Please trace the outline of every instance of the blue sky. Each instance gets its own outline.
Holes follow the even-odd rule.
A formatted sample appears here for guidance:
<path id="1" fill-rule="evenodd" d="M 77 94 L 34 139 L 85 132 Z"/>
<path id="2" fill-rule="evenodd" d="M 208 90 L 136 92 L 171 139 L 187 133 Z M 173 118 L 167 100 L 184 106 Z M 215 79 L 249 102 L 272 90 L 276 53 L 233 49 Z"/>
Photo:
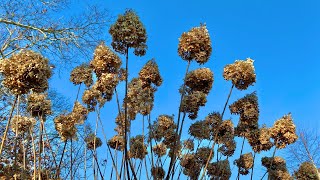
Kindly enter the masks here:
<path id="1" fill-rule="evenodd" d="M 202 1 L 182 0 L 171 1 L 165 0 L 160 1 L 140 0 L 133 1 L 123 0 L 106 0 L 97 2 L 102 6 L 108 8 L 111 14 L 116 17 L 119 13 L 123 13 L 128 8 L 134 9 L 140 17 L 146 28 L 148 36 L 148 50 L 145 57 L 134 57 L 131 52 L 129 66 L 131 78 L 136 76 L 143 65 L 151 58 L 155 58 L 157 62 L 164 81 L 156 94 L 154 110 L 152 114 L 153 119 L 160 114 L 177 114 L 180 99 L 178 89 L 181 85 L 187 63 L 180 58 L 177 53 L 178 39 L 182 33 L 202 23 L 206 23 L 213 45 L 213 52 L 209 61 L 201 67 L 210 67 L 214 73 L 214 85 L 209 95 L 206 107 L 201 108 L 198 120 L 202 119 L 209 113 L 213 111 L 221 111 L 232 83 L 224 80 L 222 76 L 223 67 L 237 59 L 244 59 L 249 57 L 255 60 L 254 64 L 257 76 L 257 83 L 245 91 L 234 90 L 230 102 L 234 101 L 248 93 L 257 91 L 260 108 L 260 124 L 265 124 L 270 127 L 276 119 L 291 111 L 296 127 L 319 131 L 320 127 L 318 115 L 320 111 L 320 77 L 319 73 L 320 61 L 320 20 L 320 1 L 314 0 L 305 1 L 291 0 L 278 1 L 274 0 L 244 0 L 240 1 L 232 0 L 219 1 L 211 0 Z M 116 116 L 115 101 L 111 101 L 103 110 L 105 126 L 112 130 L 114 126 L 114 117 Z M 68 95 L 73 98 L 77 88 L 68 82 L 68 78 L 54 78 L 53 85 L 59 81 L 64 87 L 55 86 L 58 91 Z M 224 118 L 231 118 L 236 125 L 239 117 L 227 113 Z M 111 39 L 107 31 L 102 37 L 106 40 L 106 44 L 110 45 Z M 137 130 L 141 126 L 140 115 L 133 125 Z M 123 85 L 119 85 L 120 96 L 123 97 Z M 200 67 L 198 64 L 192 63 L 191 70 Z M 258 167 L 256 172 L 262 175 L 263 171 Z M 111 130 L 107 132 L 108 136 L 115 134 Z M 190 125 L 191 120 L 187 120 L 186 127 Z M 240 154 L 236 151 L 235 157 Z M 184 128 L 185 134 L 188 128 Z"/>

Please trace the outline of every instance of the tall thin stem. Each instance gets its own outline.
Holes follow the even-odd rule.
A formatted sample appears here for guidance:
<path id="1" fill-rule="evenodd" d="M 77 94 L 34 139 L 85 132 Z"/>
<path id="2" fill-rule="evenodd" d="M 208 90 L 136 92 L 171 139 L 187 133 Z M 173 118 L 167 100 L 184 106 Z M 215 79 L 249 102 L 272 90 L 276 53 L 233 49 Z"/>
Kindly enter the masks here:
<path id="1" fill-rule="evenodd" d="M 58 178 L 60 175 L 60 169 L 64 155 L 67 143 L 67 139 L 64 144 L 64 145 L 61 157 L 59 163 L 56 174 L 56 178 Z"/>
<path id="2" fill-rule="evenodd" d="M 276 146 L 274 150 L 273 152 L 272 159 L 270 166 L 271 168 L 273 164 L 273 159 L 275 155 L 277 148 Z M 267 170 L 262 177 L 261 180 L 265 177 L 268 172 L 268 170 Z M 277 144 L 277 140 L 275 143 L 275 146 Z"/>
<path id="3" fill-rule="evenodd" d="M 243 150 L 245 139 L 245 137 L 243 137 L 243 139 L 240 153 L 240 159 L 243 151 Z M 237 178 L 239 180 L 240 176 L 240 170 L 238 167 L 238 171 Z"/>
<path id="4" fill-rule="evenodd" d="M 71 180 L 73 180 L 73 152 L 72 141 L 72 137 L 70 140 L 70 174 Z"/>
<path id="5" fill-rule="evenodd" d="M 253 161 L 253 165 L 251 169 L 251 175 L 250 180 L 254 179 L 253 178 L 254 166 L 255 160 L 256 152 L 254 152 Z"/>

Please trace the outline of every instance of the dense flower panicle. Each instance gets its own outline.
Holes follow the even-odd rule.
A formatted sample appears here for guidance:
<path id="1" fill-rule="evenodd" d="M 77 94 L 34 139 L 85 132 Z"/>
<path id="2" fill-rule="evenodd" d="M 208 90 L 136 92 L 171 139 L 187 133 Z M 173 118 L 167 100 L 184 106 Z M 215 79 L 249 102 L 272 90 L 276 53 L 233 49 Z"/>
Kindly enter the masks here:
<path id="1" fill-rule="evenodd" d="M 101 43 L 101 44 L 97 46 L 95 50 L 93 59 L 90 63 L 90 65 L 96 74 L 98 78 L 104 73 L 112 73 L 114 74 L 118 72 L 118 71 L 121 66 L 122 62 L 119 56 L 116 54 L 108 47 L 103 43 Z"/>
<path id="2" fill-rule="evenodd" d="M 99 91 L 100 96 L 106 101 L 110 101 L 112 98 L 113 92 L 114 94 L 115 89 L 119 82 L 118 76 L 117 74 L 107 73 L 102 73 L 98 79 L 98 81 L 93 85 L 92 89 Z"/>
<path id="3" fill-rule="evenodd" d="M 285 180 L 290 180 L 292 179 L 287 169 L 285 160 L 283 158 L 279 157 L 263 157 L 261 160 L 263 166 L 264 166 L 267 168 L 269 176 L 270 179 Z"/>
<path id="4" fill-rule="evenodd" d="M 141 159 L 145 158 L 148 152 L 147 151 L 147 147 L 144 142 L 144 137 L 141 135 L 137 135 L 136 137 L 132 137 L 130 140 L 130 149 L 128 153 L 130 158 Z"/>
<path id="5" fill-rule="evenodd" d="M 207 172 L 211 179 L 216 180 L 214 179 L 225 180 L 229 180 L 231 176 L 231 173 L 230 164 L 228 160 L 228 159 L 224 160 L 223 160 L 216 162 L 211 163 L 208 165 Z"/>
<path id="6" fill-rule="evenodd" d="M 293 143 L 297 140 L 298 136 L 296 134 L 296 128 L 294 124 L 292 119 L 291 114 L 290 114 L 283 116 L 283 117 L 275 122 L 273 126 L 270 130 L 271 136 L 271 138 L 273 138 L 275 142 L 275 146 L 280 149 L 284 148 L 288 145 Z"/>
<path id="7" fill-rule="evenodd" d="M 247 138 L 249 143 L 252 148 L 254 152 L 258 153 L 262 151 L 266 151 L 270 150 L 273 146 L 273 142 L 272 144 L 270 140 L 271 138 L 270 129 L 264 126 L 262 128 L 252 131 L 251 132 L 248 138 Z"/>
<path id="8" fill-rule="evenodd" d="M 187 61 L 189 61 L 194 60 L 200 64 L 202 64 L 206 63 L 209 59 L 212 52 L 212 48 L 211 41 L 208 31 L 205 25 L 201 25 L 200 27 L 196 27 L 192 28 L 189 32 L 184 32 L 179 39 L 178 53 L 181 58 Z"/>
<path id="9" fill-rule="evenodd" d="M 201 166 L 205 166 L 209 156 L 212 150 L 211 147 L 200 147 L 195 154 L 195 157 L 197 161 L 197 163 L 201 165 Z M 212 155 L 211 158 L 209 160 L 211 161 L 213 157 Z"/>
<path id="10" fill-rule="evenodd" d="M 157 155 L 158 157 L 162 157 L 162 156 L 166 155 L 167 150 L 167 146 L 163 143 L 160 143 L 158 144 L 154 146 L 153 146 L 152 150 L 153 148 L 153 153 Z"/>
<path id="11" fill-rule="evenodd" d="M 298 170 L 294 172 L 294 177 L 298 180 L 320 180 L 320 171 L 310 162 L 305 162 L 301 164 Z"/>
<path id="12" fill-rule="evenodd" d="M 32 131 L 34 124 L 35 126 L 36 120 L 33 118 L 25 117 L 25 116 L 16 115 L 12 118 L 11 127 L 12 129 L 15 133 L 22 134 L 25 132 L 29 132 L 30 129 Z"/>
<path id="13" fill-rule="evenodd" d="M 249 122 L 254 121 L 252 122 L 257 122 L 259 117 L 259 111 L 258 100 L 257 96 L 255 92 L 254 92 L 250 94 L 249 94 L 233 103 L 229 107 L 231 113 L 234 114 L 240 115 L 240 121 L 244 121 Z"/>
<path id="14" fill-rule="evenodd" d="M 111 148 L 119 151 L 123 151 L 125 147 L 124 137 L 119 135 L 116 135 L 112 137 L 108 142 L 108 144 Z"/>
<path id="15" fill-rule="evenodd" d="M 158 66 L 155 60 L 153 59 L 151 60 L 149 60 L 140 71 L 139 74 L 139 79 L 141 80 L 142 84 L 142 88 L 149 87 L 151 86 L 151 83 L 155 85 L 156 86 L 160 86 L 162 83 L 162 78 L 159 71 Z"/>
<path id="16" fill-rule="evenodd" d="M 34 92 L 39 93 L 43 92 L 48 89 L 48 80 L 52 75 L 48 60 L 41 55 L 30 50 L 26 50 L 19 53 L 14 54 L 8 59 L 2 60 L 0 63 L 0 71 L 4 77 L 2 84 L 9 89 L 12 93 L 17 95 L 26 94 L 31 90 Z"/>
<path id="17" fill-rule="evenodd" d="M 181 112 L 188 113 L 188 117 L 192 120 L 196 119 L 198 115 L 198 112 L 200 108 L 200 106 L 205 106 L 205 104 L 207 101 L 207 95 L 204 93 L 200 91 L 195 91 L 187 95 L 185 95 L 182 101 L 181 106 Z"/>
<path id="18" fill-rule="evenodd" d="M 85 140 L 87 148 L 92 150 L 94 149 L 102 146 L 102 142 L 100 138 L 95 136 L 92 132 L 91 134 L 87 135 L 89 136 L 85 138 Z"/>
<path id="19" fill-rule="evenodd" d="M 238 89 L 240 90 L 244 90 L 248 88 L 251 85 L 256 82 L 256 77 L 255 70 L 253 64 L 254 61 L 252 59 L 248 58 L 245 60 L 236 60 L 234 64 L 230 64 L 226 66 L 225 65 L 223 76 L 225 80 L 231 80 L 233 85 Z"/>
<path id="20" fill-rule="evenodd" d="M 232 139 L 226 142 L 220 147 L 219 147 L 218 151 L 225 156 L 231 157 L 231 155 L 232 157 L 236 149 L 236 143 L 234 139 Z"/>
<path id="21" fill-rule="evenodd" d="M 34 117 L 39 117 L 43 116 L 44 120 L 45 120 L 46 115 L 48 115 L 52 114 L 51 107 L 51 101 L 47 99 L 47 94 L 44 94 L 32 93 L 28 96 L 27 105 L 27 111 L 30 112 L 31 116 Z"/>
<path id="22" fill-rule="evenodd" d="M 194 122 L 194 123 L 190 125 L 189 130 L 189 134 L 197 139 L 201 140 L 204 139 L 210 140 L 211 138 L 211 130 L 210 126 L 205 122 L 207 121 L 198 121 Z"/>
<path id="23" fill-rule="evenodd" d="M 235 126 L 235 135 L 239 137 L 244 137 L 248 139 L 251 135 L 253 131 L 258 130 L 258 126 L 259 128 L 258 122 L 250 122 L 242 121 L 240 120 L 237 126 L 236 128 Z"/>
<path id="24" fill-rule="evenodd" d="M 197 162 L 197 159 L 195 154 L 184 154 L 181 159 L 180 164 L 183 168 L 183 173 L 188 176 L 191 178 L 189 179 L 197 179 L 200 174 L 201 169 L 201 165 Z"/>
<path id="25" fill-rule="evenodd" d="M 139 18 L 133 10 L 128 10 L 123 14 L 125 15 L 119 15 L 117 20 L 110 28 L 109 33 L 111 34 L 112 38 L 112 42 L 111 44 L 114 50 L 122 54 L 126 54 L 127 48 L 134 48 L 134 54 L 138 56 L 142 56 L 145 55 L 147 47 L 146 43 L 147 37 L 146 30 Z"/>
<path id="26" fill-rule="evenodd" d="M 188 139 L 183 141 L 183 145 L 184 149 L 186 149 L 192 151 L 194 150 L 194 140 L 192 139 Z"/>
<path id="27" fill-rule="evenodd" d="M 198 69 L 197 69 L 188 73 L 186 77 L 185 83 L 187 87 L 189 87 L 191 91 L 200 91 L 206 94 L 208 94 L 212 87 L 214 79 L 213 72 L 208 68 L 200 68 Z"/>
<path id="28" fill-rule="evenodd" d="M 222 122 L 222 118 L 220 113 L 216 112 L 214 112 L 207 115 L 209 116 L 206 116 L 205 121 L 207 125 L 211 127 L 212 130 L 211 130 L 213 134 L 213 130 L 214 132 L 217 128 L 218 130 L 218 128 Z"/>
<path id="29" fill-rule="evenodd" d="M 74 119 L 74 123 L 77 124 L 83 124 L 84 122 L 87 118 L 87 116 L 89 112 L 86 108 L 77 101 L 78 102 L 75 102 L 73 109 L 71 115 L 72 113 L 72 118 Z"/>
<path id="30" fill-rule="evenodd" d="M 82 99 L 83 103 L 85 103 L 86 104 L 89 111 L 94 111 L 95 108 L 99 101 L 100 101 L 101 97 L 100 92 L 97 90 L 93 88 L 87 90 L 85 90 L 83 94 Z"/>
<path id="31" fill-rule="evenodd" d="M 116 126 L 115 130 L 118 134 L 119 135 L 123 136 L 125 133 L 124 128 L 125 130 L 125 112 L 123 111 L 121 111 L 120 114 L 118 114 L 115 121 L 117 125 L 117 128 Z M 127 119 L 127 127 L 126 131 L 129 132 L 130 132 L 130 123 L 131 123 L 129 119 Z"/>
<path id="32" fill-rule="evenodd" d="M 69 139 L 75 139 L 78 137 L 76 136 L 77 128 L 75 127 L 75 123 L 71 113 L 66 115 L 61 115 L 55 118 L 54 121 L 55 125 L 55 129 L 56 129 L 62 141 L 64 141 L 64 142 Z"/>
<path id="33" fill-rule="evenodd" d="M 232 140 L 233 138 L 234 140 L 234 126 L 231 120 L 226 120 L 222 122 L 218 129 L 217 133 L 216 137 L 217 136 L 215 140 L 218 144 L 225 144 L 227 142 Z"/>
<path id="34" fill-rule="evenodd" d="M 168 156 L 171 158 L 175 158 L 179 157 L 178 158 L 182 156 L 182 145 L 179 140 L 178 142 L 177 134 L 176 136 L 172 136 L 174 140 L 165 142 L 164 140 L 164 144 L 166 144 L 169 149 L 170 147 L 169 153 L 168 151 Z M 176 142 L 174 145 L 174 141 Z"/>
<path id="35" fill-rule="evenodd" d="M 173 116 L 165 115 L 160 115 L 157 119 L 149 128 L 149 133 L 150 139 L 154 139 L 156 141 L 161 141 L 162 138 L 168 139 L 166 140 L 172 139 L 171 136 L 174 136 L 176 127 L 177 127 L 175 123 L 174 124 Z"/>
<path id="36" fill-rule="evenodd" d="M 234 163 L 239 169 L 239 173 L 243 175 L 245 175 L 249 174 L 249 170 L 253 167 L 253 163 L 254 159 L 253 158 L 252 153 L 245 153 L 247 154 L 242 154 L 239 159 L 235 160 Z"/>
<path id="37" fill-rule="evenodd" d="M 157 167 L 152 167 L 151 170 L 151 175 L 153 176 L 154 180 L 162 180 L 164 178 L 165 174 L 165 172 L 163 168 L 161 167 L 159 167 L 155 166 Z"/>
<path id="38" fill-rule="evenodd" d="M 83 83 L 88 87 L 89 87 L 93 84 L 92 71 L 92 70 L 89 65 L 85 64 L 82 64 L 82 65 L 75 67 L 72 71 L 70 76 L 70 80 L 73 84 L 78 85 L 82 83 Z"/>

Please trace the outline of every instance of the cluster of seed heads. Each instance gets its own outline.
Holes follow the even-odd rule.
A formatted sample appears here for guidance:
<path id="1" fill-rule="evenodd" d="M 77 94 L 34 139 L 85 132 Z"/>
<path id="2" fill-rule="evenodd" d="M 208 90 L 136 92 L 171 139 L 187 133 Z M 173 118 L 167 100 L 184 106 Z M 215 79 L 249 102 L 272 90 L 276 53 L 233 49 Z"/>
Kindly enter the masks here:
<path id="1" fill-rule="evenodd" d="M 147 147 L 145 143 L 144 142 L 144 136 L 140 135 L 135 136 L 137 137 L 132 137 L 130 140 L 130 144 L 129 157 L 131 158 L 140 159 L 144 159 L 148 152 L 147 151 Z"/>
<path id="2" fill-rule="evenodd" d="M 151 174 L 155 180 L 161 180 L 163 179 L 165 175 L 165 171 L 162 167 L 158 166 L 154 167 L 152 167 L 151 170 Z"/>
<path id="3" fill-rule="evenodd" d="M 238 159 L 234 161 L 235 165 L 239 168 L 239 173 L 243 175 L 245 175 L 249 174 L 249 168 L 250 170 L 253 166 L 253 158 L 252 153 L 245 153 L 247 154 L 242 154 L 239 159 Z"/>
<path id="4" fill-rule="evenodd" d="M 224 160 L 221 160 L 217 162 L 209 163 L 207 170 L 207 172 L 211 179 L 228 180 L 230 179 L 231 175 L 230 163 L 229 163 L 228 159 Z"/>
<path id="5" fill-rule="evenodd" d="M 252 148 L 254 152 L 268 151 L 269 150 L 273 147 L 273 143 L 269 140 L 271 139 L 270 128 L 263 126 L 264 127 L 251 131 L 250 136 L 247 138 L 249 143 Z"/>
<path id="6" fill-rule="evenodd" d="M 298 179 L 299 180 L 301 179 L 302 180 L 306 179 L 311 180 L 319 180 L 320 178 L 319 170 L 315 167 L 315 165 L 310 162 L 303 162 L 300 166 L 298 170 L 294 172 L 294 178 Z"/>
<path id="7" fill-rule="evenodd" d="M 70 80 L 74 85 L 78 85 L 83 83 L 87 86 L 85 87 L 89 87 L 93 84 L 92 73 L 92 68 L 90 68 L 90 66 L 86 64 L 82 64 L 82 65 L 75 67 L 72 71 L 70 76 Z"/>
<path id="8" fill-rule="evenodd" d="M 23 133 L 32 131 L 34 126 L 36 122 L 37 121 L 33 118 L 28 117 L 19 115 L 15 115 L 12 119 L 11 126 L 12 130 L 15 132 L 19 134 L 23 134 Z"/>
<path id="9" fill-rule="evenodd" d="M 285 160 L 283 158 L 279 157 L 275 156 L 277 157 L 263 157 L 261 160 L 263 166 L 267 168 L 270 180 L 271 179 L 287 180 L 291 179 L 290 173 L 289 173 L 287 169 Z"/>
<path id="10" fill-rule="evenodd" d="M 52 114 L 51 107 L 51 101 L 47 99 L 47 94 L 32 93 L 28 95 L 27 104 L 27 110 L 31 115 L 33 117 L 41 117 L 45 118 L 42 120 L 45 120 L 46 115 L 48 115 Z"/>
<path id="11" fill-rule="evenodd" d="M 96 137 L 96 135 L 92 133 L 90 134 L 86 137 L 84 141 L 86 142 L 86 145 L 88 149 L 94 150 L 94 149 L 99 147 L 102 146 L 102 142 L 100 138 L 98 137 Z"/>

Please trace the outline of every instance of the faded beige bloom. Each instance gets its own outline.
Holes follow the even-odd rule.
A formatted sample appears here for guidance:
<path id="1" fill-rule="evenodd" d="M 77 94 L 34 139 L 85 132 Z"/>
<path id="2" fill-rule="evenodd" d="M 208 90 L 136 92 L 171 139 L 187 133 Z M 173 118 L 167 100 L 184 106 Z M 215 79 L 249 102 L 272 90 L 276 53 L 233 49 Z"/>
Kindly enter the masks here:
<path id="1" fill-rule="evenodd" d="M 270 129 L 264 126 L 262 128 L 251 131 L 249 137 L 247 137 L 248 141 L 254 152 L 258 153 L 262 151 L 266 151 L 270 150 L 273 146 L 273 145 L 270 140 L 271 138 Z"/>
<path id="2" fill-rule="evenodd" d="M 46 115 L 48 115 L 52 114 L 51 107 L 51 101 L 47 99 L 47 94 L 30 93 L 27 100 L 27 111 L 30 112 L 31 116 L 34 117 L 43 117 L 43 120 L 45 120 Z"/>
<path id="3" fill-rule="evenodd" d="M 217 162 L 209 163 L 207 170 L 208 175 L 212 178 L 211 179 L 228 180 L 230 179 L 231 175 L 230 163 L 229 163 L 228 159 L 224 160 L 221 160 Z"/>
<path id="4" fill-rule="evenodd" d="M 294 172 L 294 177 L 298 180 L 320 180 L 320 174 L 319 170 L 315 167 L 315 165 L 310 162 L 303 162 L 300 166 L 298 170 Z"/>
<path id="5" fill-rule="evenodd" d="M 239 159 L 238 159 L 234 161 L 235 165 L 239 168 L 239 173 L 243 175 L 245 175 L 249 174 L 249 168 L 250 170 L 253 166 L 253 158 L 252 153 L 245 153 L 247 154 L 242 154 Z"/>
<path id="6" fill-rule="evenodd" d="M 195 91 L 187 95 L 185 95 L 182 101 L 181 106 L 181 112 L 188 113 L 188 117 L 192 120 L 196 119 L 198 115 L 198 112 L 200 108 L 200 106 L 205 106 L 205 104 L 207 101 L 207 95 L 204 93 L 200 91 Z"/>
<path id="7" fill-rule="evenodd" d="M 285 180 L 290 180 L 292 179 L 287 169 L 285 160 L 283 158 L 279 157 L 263 157 L 261 160 L 263 166 L 264 166 L 267 168 L 269 176 L 270 179 Z"/>
<path id="8" fill-rule="evenodd" d="M 206 94 L 208 94 L 212 87 L 214 79 L 213 74 L 213 72 L 208 68 L 201 68 L 197 69 L 188 73 L 186 77 L 185 83 L 188 88 L 190 88 L 190 91 L 200 91 Z"/>
<path id="9" fill-rule="evenodd" d="M 162 78 L 159 71 L 158 66 L 155 60 L 156 59 L 152 59 L 148 61 L 140 71 L 139 74 L 139 79 L 141 80 L 142 84 L 142 88 L 149 87 L 151 86 L 151 83 L 155 85 L 156 86 L 160 86 L 162 83 Z"/>
<path id="10" fill-rule="evenodd" d="M 164 178 L 165 174 L 165 172 L 163 168 L 161 167 L 155 166 L 157 167 L 152 167 L 151 170 L 151 174 L 155 180 L 162 180 Z"/>
<path id="11" fill-rule="evenodd" d="M 93 83 L 92 74 L 92 70 L 89 65 L 85 64 L 82 64 L 82 65 L 75 67 L 72 71 L 70 76 L 70 80 L 73 84 L 78 85 L 82 83 L 83 83 L 88 87 L 90 87 Z"/>
<path id="12" fill-rule="evenodd" d="M 144 142 L 144 137 L 142 135 L 138 135 L 135 137 L 131 137 L 129 145 L 130 145 L 130 149 L 128 153 L 128 156 L 131 158 L 140 159 L 144 159 L 148 152 L 147 151 L 147 147 L 145 143 Z"/>
<path id="13" fill-rule="evenodd" d="M 167 150 L 167 146 L 163 143 L 160 143 L 154 146 L 153 147 L 152 149 L 154 154 L 155 154 L 159 157 L 161 157 L 165 155 L 166 155 Z"/>
<path id="14" fill-rule="evenodd" d="M 119 151 L 123 151 L 125 146 L 124 139 L 124 137 L 119 135 L 117 135 L 113 136 L 108 142 L 108 145 L 113 149 L 115 149 Z"/>
<path id="15" fill-rule="evenodd" d="M 32 132 L 32 130 L 36 122 L 37 121 L 33 118 L 17 115 L 16 115 L 12 118 L 11 127 L 12 129 L 15 133 L 22 134 L 26 132 L 30 132 L 29 131 L 30 128 Z"/>
<path id="16" fill-rule="evenodd" d="M 86 143 L 87 148 L 93 150 L 95 148 L 101 147 L 102 146 L 102 142 L 100 138 L 95 136 L 93 133 L 89 134 L 84 140 Z"/>

